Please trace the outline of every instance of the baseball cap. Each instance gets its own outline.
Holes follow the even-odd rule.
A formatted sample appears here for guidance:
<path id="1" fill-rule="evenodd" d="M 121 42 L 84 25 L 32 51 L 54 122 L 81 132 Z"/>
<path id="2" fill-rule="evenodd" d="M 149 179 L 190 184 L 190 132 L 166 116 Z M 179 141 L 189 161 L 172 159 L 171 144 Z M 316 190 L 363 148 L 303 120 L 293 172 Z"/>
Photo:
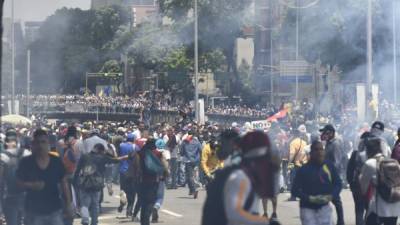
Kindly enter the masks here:
<path id="1" fill-rule="evenodd" d="M 384 131 L 385 126 L 384 125 L 383 123 L 379 121 L 375 121 L 372 125 L 371 129 L 372 128 L 373 129 L 377 129 L 383 131 Z"/>
<path id="2" fill-rule="evenodd" d="M 132 141 L 132 143 L 135 139 L 135 135 L 132 133 L 128 133 L 127 136 L 127 141 Z"/>

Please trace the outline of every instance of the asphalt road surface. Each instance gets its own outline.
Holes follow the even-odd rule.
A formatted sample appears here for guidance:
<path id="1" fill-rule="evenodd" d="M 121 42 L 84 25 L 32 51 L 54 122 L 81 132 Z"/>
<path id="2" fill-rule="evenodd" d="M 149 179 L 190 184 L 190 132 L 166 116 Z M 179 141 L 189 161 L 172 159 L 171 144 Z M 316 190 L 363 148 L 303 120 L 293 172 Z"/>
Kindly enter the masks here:
<path id="1" fill-rule="evenodd" d="M 198 199 L 194 199 L 188 195 L 188 188 L 181 188 L 177 190 L 167 190 L 166 192 L 164 204 L 159 214 L 160 215 L 160 219 L 159 223 L 163 225 L 200 225 L 202 208 L 206 193 L 203 189 L 200 191 Z M 124 213 L 117 213 L 117 207 L 119 204 L 119 200 L 118 196 L 119 190 L 114 187 L 114 196 L 105 195 L 105 200 L 102 206 L 103 209 L 99 219 L 99 225 L 136 224 L 129 219 L 124 217 Z M 299 202 L 288 202 L 289 193 L 284 193 L 279 196 L 278 210 L 277 213 L 279 219 L 283 225 L 300 225 L 299 212 Z M 354 225 L 354 207 L 351 194 L 348 190 L 344 190 L 341 195 L 344 207 L 345 219 L 346 225 Z M 80 219 L 76 219 L 74 225 L 80 225 Z M 268 206 L 271 211 L 273 206 Z M 335 215 L 335 209 L 333 214 Z"/>

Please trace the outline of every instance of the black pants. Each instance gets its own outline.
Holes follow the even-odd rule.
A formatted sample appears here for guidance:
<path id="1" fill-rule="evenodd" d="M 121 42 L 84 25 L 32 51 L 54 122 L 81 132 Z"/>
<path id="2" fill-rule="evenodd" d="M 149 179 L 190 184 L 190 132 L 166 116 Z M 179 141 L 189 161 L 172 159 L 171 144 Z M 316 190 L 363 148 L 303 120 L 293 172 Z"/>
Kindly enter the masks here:
<path id="1" fill-rule="evenodd" d="M 133 206 L 135 201 L 135 197 L 137 192 L 137 186 L 136 188 L 133 184 L 133 179 L 128 177 L 124 174 L 121 173 L 120 176 L 120 183 L 121 189 L 125 192 L 127 199 L 127 215 L 132 215 Z"/>
<path id="2" fill-rule="evenodd" d="M 291 191 L 290 186 L 289 175 L 288 166 L 288 162 L 287 160 L 283 160 L 282 163 L 282 173 L 284 180 L 285 187 L 286 187 L 288 191 Z"/>
<path id="3" fill-rule="evenodd" d="M 364 218 L 366 211 L 366 204 L 361 195 L 356 191 L 354 192 L 352 191 L 353 198 L 355 206 L 355 215 L 356 225 L 364 225 L 365 223 Z"/>
<path id="4" fill-rule="evenodd" d="M 197 191 L 198 185 L 196 184 L 195 177 L 195 169 L 197 165 L 193 162 L 190 162 L 185 164 L 185 169 L 187 182 L 189 187 L 189 192 L 191 193 L 195 193 L 193 192 Z"/>
<path id="5" fill-rule="evenodd" d="M 397 217 L 378 217 L 375 213 L 371 213 L 367 218 L 366 223 L 366 225 L 396 225 L 397 223 Z"/>
<path id="6" fill-rule="evenodd" d="M 168 185 L 169 188 L 175 188 L 177 187 L 178 173 L 178 165 L 177 158 L 171 158 L 170 163 L 170 173 L 171 171 L 170 178 L 170 183 Z"/>
<path id="7" fill-rule="evenodd" d="M 150 225 L 150 219 L 156 200 L 157 200 L 158 182 L 154 182 L 150 183 L 141 183 L 139 187 L 139 201 L 141 205 L 140 221 L 141 225 Z"/>
<path id="8" fill-rule="evenodd" d="M 140 211 L 141 205 L 140 199 L 138 196 L 138 198 L 135 205 L 133 213 L 133 217 L 137 217 L 137 216 Z M 139 195 L 138 192 L 137 194 Z"/>
<path id="9" fill-rule="evenodd" d="M 342 202 L 340 196 L 338 196 L 338 197 L 332 200 L 332 202 L 334 205 L 336 210 L 337 216 L 337 225 L 342 225 L 346 224 L 344 222 L 344 215 Z"/>

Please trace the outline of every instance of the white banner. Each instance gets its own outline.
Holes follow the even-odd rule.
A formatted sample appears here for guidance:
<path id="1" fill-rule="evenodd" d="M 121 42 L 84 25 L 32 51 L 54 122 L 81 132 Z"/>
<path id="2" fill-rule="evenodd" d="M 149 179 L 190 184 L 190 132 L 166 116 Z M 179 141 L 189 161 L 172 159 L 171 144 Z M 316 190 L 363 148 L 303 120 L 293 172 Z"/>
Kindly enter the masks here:
<path id="1" fill-rule="evenodd" d="M 259 121 L 253 121 L 251 122 L 252 128 L 253 129 L 265 130 L 270 128 L 271 127 L 271 123 L 266 120 L 263 120 Z"/>

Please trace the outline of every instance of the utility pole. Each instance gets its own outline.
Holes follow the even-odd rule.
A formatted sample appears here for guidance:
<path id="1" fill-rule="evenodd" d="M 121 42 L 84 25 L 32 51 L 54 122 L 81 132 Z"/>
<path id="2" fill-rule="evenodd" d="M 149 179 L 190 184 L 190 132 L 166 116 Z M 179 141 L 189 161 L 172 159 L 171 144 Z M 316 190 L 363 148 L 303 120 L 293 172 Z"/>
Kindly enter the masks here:
<path id="1" fill-rule="evenodd" d="M 299 58 L 299 7 L 298 0 L 296 0 L 296 48 L 295 57 L 296 63 L 296 65 L 298 60 Z M 295 92 L 296 102 L 298 101 L 299 95 L 299 88 L 298 71 L 298 65 L 297 65 L 296 66 L 295 75 L 295 83 L 296 81 L 295 88 Z"/>
<path id="2" fill-rule="evenodd" d="M 367 102 L 368 104 L 368 100 L 370 93 L 371 95 L 372 79 L 372 56 L 373 52 L 372 47 L 372 0 L 368 0 L 367 5 L 367 53 L 367 73 L 366 82 L 367 80 L 366 95 Z"/>
<path id="3" fill-rule="evenodd" d="M 124 67 L 124 86 L 123 84 L 124 92 L 125 96 L 128 92 L 128 53 L 126 53 L 123 55 Z"/>
<path id="4" fill-rule="evenodd" d="M 270 67 L 270 92 L 271 90 L 270 97 L 270 103 L 273 104 L 274 104 L 274 77 L 273 72 L 274 74 L 273 67 L 273 47 L 272 32 L 270 32 Z M 270 16 L 271 18 L 272 20 L 272 16 Z M 271 5 L 270 6 L 271 8 Z M 271 23 L 272 25 L 272 22 Z"/>
<path id="5" fill-rule="evenodd" d="M 195 66 L 194 70 L 195 74 L 194 75 L 195 81 L 194 86 L 195 84 L 195 118 L 196 122 L 199 122 L 200 118 L 199 117 L 199 106 L 198 102 L 199 98 L 198 81 L 198 0 L 194 0 L 194 57 L 195 63 L 194 61 Z"/>
<path id="6" fill-rule="evenodd" d="M 11 86 L 12 90 L 11 109 L 11 114 L 14 114 L 15 112 L 15 27 L 14 22 L 15 24 L 14 17 L 14 0 L 11 0 L 11 41 L 12 57 L 11 62 L 12 70 L 11 68 L 12 74 L 11 73 L 12 78 L 12 82 Z"/>
<path id="7" fill-rule="evenodd" d="M 30 115 L 30 86 L 31 78 L 30 80 L 31 74 L 31 56 L 31 52 L 28 48 L 27 55 L 27 100 L 26 104 L 27 110 L 27 116 L 29 119 Z"/>
<path id="8" fill-rule="evenodd" d="M 397 104 L 397 29 L 396 18 L 397 20 L 396 14 L 397 10 L 396 12 L 397 5 L 395 0 L 393 0 L 392 3 L 392 21 L 393 29 L 392 33 L 393 37 L 393 96 L 394 94 L 393 98 L 394 104 Z"/>

